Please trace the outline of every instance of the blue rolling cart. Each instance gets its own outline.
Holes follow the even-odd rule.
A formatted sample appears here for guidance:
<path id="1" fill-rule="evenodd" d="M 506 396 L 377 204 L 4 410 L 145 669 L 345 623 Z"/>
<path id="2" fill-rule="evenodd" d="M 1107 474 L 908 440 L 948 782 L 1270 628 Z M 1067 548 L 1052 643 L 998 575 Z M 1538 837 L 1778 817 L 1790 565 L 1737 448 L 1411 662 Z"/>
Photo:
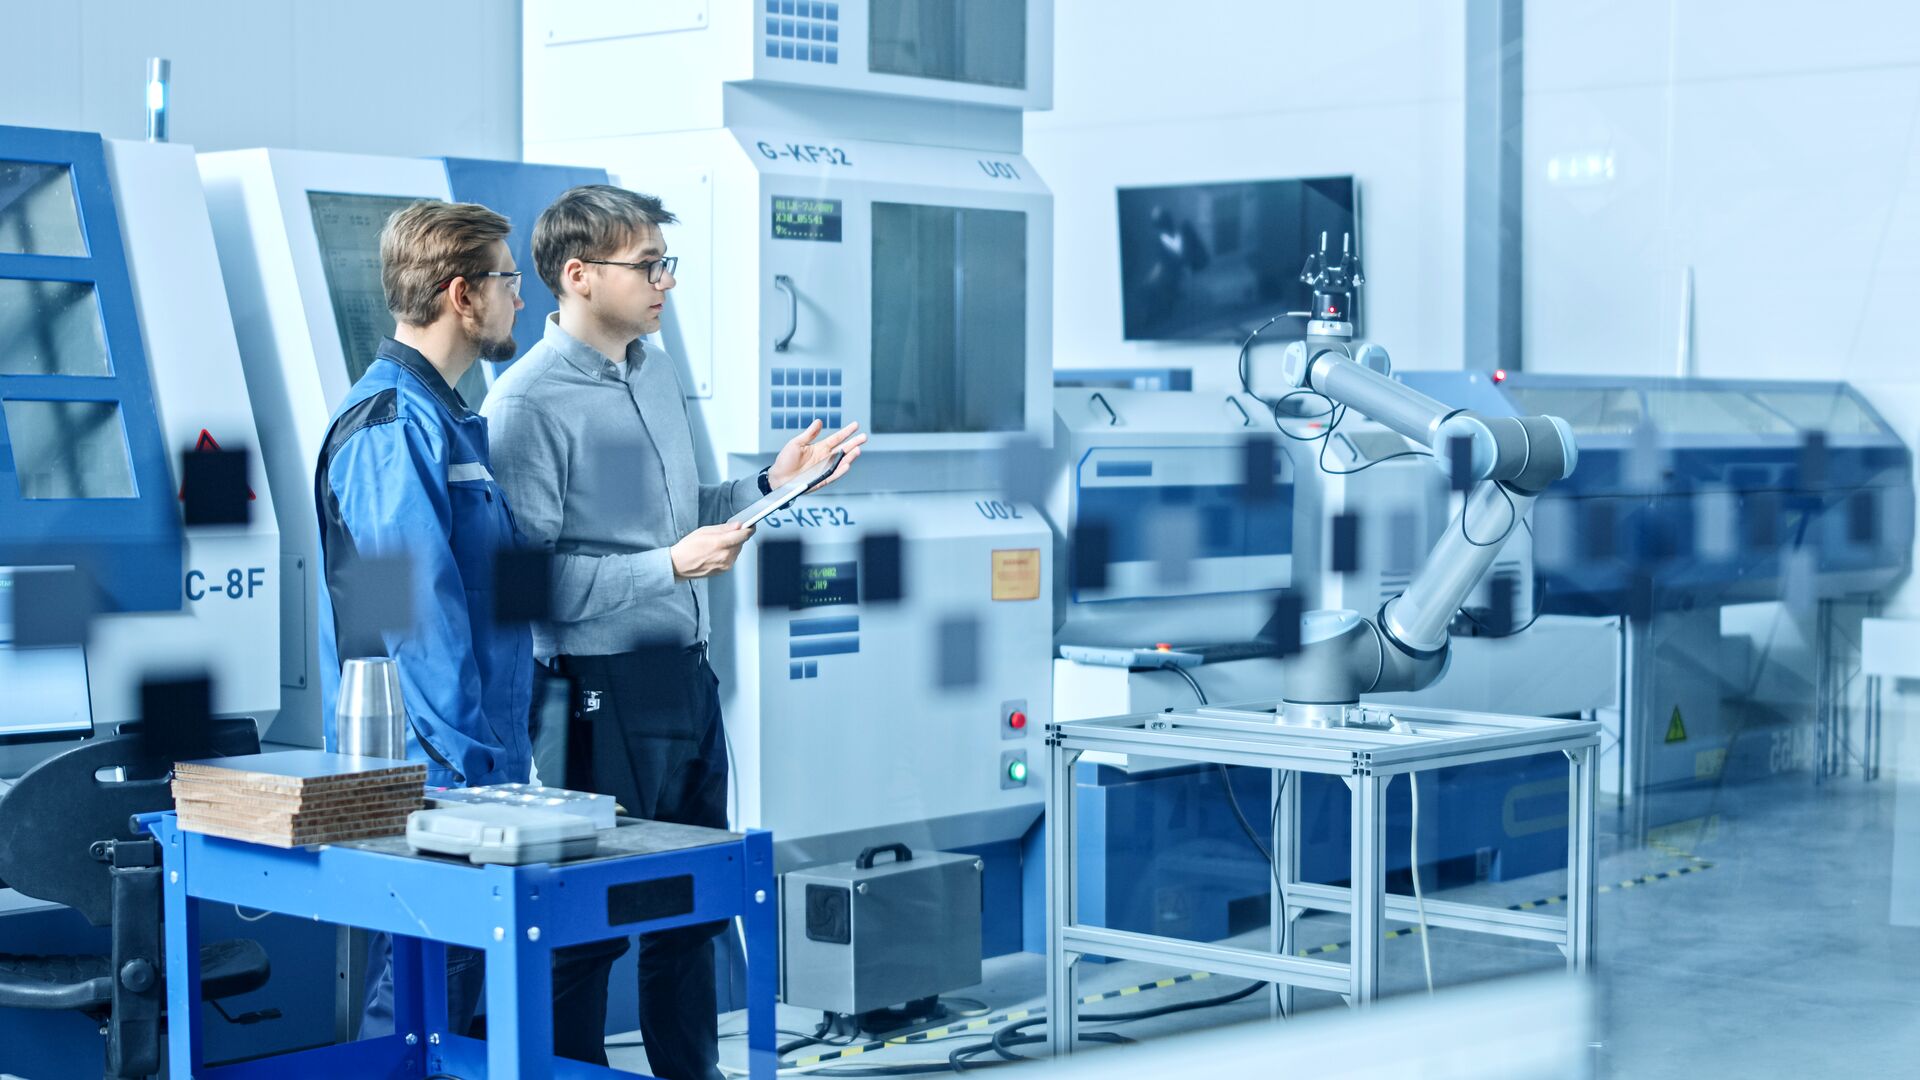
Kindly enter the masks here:
<path id="1" fill-rule="evenodd" d="M 559 947 L 741 916 L 746 937 L 749 1074 L 752 1080 L 773 1080 L 776 1073 L 777 900 L 770 832 L 740 834 L 653 822 L 629 822 L 604 833 L 597 855 L 555 864 L 481 865 L 411 853 L 402 836 L 311 848 L 281 849 L 183 831 L 171 811 L 138 818 L 163 847 L 171 1075 L 226 1080 L 312 1076 L 585 1078 L 629 1075 L 552 1056 L 550 952 Z M 395 1034 L 210 1068 L 203 1066 L 198 1000 L 197 905 L 204 900 L 395 934 Z M 486 955 L 486 1041 L 447 1032 L 444 977 L 425 977 L 443 970 L 447 944 L 478 948 Z"/>

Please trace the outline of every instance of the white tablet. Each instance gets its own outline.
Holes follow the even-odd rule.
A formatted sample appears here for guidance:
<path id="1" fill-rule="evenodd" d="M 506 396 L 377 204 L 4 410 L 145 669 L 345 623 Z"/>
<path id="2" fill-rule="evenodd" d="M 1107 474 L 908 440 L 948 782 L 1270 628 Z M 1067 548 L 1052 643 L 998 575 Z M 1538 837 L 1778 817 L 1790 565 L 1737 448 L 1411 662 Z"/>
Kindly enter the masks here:
<path id="1" fill-rule="evenodd" d="M 837 468 L 845 456 L 844 452 L 836 452 L 827 460 L 796 477 L 731 517 L 729 523 L 752 527 L 826 480 Z"/>

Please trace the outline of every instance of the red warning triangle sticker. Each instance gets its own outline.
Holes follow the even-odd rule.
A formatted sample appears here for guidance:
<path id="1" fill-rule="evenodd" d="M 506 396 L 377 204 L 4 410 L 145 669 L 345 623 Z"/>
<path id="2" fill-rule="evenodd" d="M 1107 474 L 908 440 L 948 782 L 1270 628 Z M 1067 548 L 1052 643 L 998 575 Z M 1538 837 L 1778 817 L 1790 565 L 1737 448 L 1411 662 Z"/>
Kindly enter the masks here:
<path id="1" fill-rule="evenodd" d="M 221 447 L 207 429 L 202 428 L 192 452 L 221 451 Z M 248 491 L 248 501 L 257 501 L 257 496 L 249 484 Z M 180 502 L 185 500 L 184 483 L 179 494 Z"/>

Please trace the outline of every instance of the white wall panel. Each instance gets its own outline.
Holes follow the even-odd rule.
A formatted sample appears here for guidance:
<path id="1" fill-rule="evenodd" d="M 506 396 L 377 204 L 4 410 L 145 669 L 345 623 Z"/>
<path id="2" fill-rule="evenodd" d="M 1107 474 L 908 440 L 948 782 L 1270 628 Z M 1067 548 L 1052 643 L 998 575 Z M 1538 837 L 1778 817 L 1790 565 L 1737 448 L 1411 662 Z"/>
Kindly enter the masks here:
<path id="1" fill-rule="evenodd" d="M 519 4 L 513 0 L 330 0 L 325 4 L 222 0 L 196 0 L 192 3 L 137 3 L 130 0 L 0 0 L 0 123 L 97 131 L 112 137 L 143 138 L 146 58 L 160 55 L 173 61 L 172 139 L 205 151 L 259 146 L 412 155 L 445 154 L 516 159 L 520 156 Z"/>

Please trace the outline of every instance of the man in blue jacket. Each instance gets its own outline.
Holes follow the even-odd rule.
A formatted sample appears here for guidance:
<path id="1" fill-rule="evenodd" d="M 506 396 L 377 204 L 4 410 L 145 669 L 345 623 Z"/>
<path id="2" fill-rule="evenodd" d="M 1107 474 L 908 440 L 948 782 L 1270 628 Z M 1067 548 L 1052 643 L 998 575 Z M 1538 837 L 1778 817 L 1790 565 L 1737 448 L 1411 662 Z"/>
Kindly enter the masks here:
<path id="1" fill-rule="evenodd" d="M 338 409 L 322 446 L 315 481 L 326 588 L 319 592 L 323 719 L 331 731 L 341 662 L 352 657 L 389 656 L 395 659 L 409 716 L 408 755 L 427 764 L 429 788 L 528 781 L 531 756 L 528 722 L 532 671 L 529 627 L 496 625 L 492 617 L 493 562 L 497 551 L 516 546 L 516 531 L 503 495 L 490 470 L 486 424 L 454 388 L 477 359 L 511 360 L 519 278 L 506 243 L 508 220 L 483 206 L 422 201 L 392 215 L 381 235 L 382 281 L 397 326 Z M 380 613 L 394 610 L 391 576 L 368 571 L 378 564 L 408 566 L 410 619 L 401 627 L 379 625 Z"/>
<path id="2" fill-rule="evenodd" d="M 519 546 L 519 534 L 490 465 L 486 423 L 454 389 L 476 360 L 511 360 L 521 277 L 507 246 L 508 220 L 483 206 L 422 201 L 393 214 L 381 234 L 382 282 L 396 326 L 334 416 L 317 464 L 314 483 L 326 587 L 318 592 L 323 711 L 330 733 L 343 658 L 393 657 L 408 715 L 407 757 L 426 763 L 429 788 L 530 781 L 529 719 L 533 666 L 530 628 L 493 620 L 495 554 Z M 605 1010 L 604 976 L 582 983 L 564 958 L 555 971 L 556 1052 L 605 1065 L 601 1025 Z M 466 1034 L 482 987 L 481 953 L 458 947 L 448 949 L 449 1030 Z M 362 1038 L 393 1031 L 391 945 L 384 935 L 374 936 Z M 399 606 L 410 611 L 402 625 L 382 625 Z M 408 604 L 396 605 L 390 594 L 404 579 Z"/>

